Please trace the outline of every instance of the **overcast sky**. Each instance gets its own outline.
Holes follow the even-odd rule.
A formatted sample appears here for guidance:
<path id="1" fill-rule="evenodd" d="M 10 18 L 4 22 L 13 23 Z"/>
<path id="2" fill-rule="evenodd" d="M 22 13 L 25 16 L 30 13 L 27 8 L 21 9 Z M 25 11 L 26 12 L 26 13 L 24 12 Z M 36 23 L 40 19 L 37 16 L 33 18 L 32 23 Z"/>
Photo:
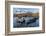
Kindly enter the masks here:
<path id="1" fill-rule="evenodd" d="M 37 8 L 13 8 L 13 13 L 21 13 L 19 12 L 24 13 L 30 12 L 35 13 L 39 12 L 39 9 Z"/>

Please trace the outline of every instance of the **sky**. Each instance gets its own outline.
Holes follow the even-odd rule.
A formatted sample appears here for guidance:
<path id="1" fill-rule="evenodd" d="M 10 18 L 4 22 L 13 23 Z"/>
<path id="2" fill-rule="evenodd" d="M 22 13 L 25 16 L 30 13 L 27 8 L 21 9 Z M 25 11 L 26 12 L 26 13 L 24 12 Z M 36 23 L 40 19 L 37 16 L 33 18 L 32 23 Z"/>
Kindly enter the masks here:
<path id="1" fill-rule="evenodd" d="M 13 13 L 21 13 L 19 12 L 24 13 L 30 12 L 33 13 L 38 13 L 39 11 L 39 9 L 37 8 L 13 8 Z"/>

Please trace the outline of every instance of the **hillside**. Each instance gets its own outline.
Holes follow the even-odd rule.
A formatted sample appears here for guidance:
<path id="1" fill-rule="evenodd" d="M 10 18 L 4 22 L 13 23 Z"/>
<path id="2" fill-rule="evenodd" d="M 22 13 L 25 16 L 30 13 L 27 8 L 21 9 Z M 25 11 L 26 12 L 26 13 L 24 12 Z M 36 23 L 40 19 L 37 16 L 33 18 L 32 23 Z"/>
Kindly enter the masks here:
<path id="1" fill-rule="evenodd" d="M 25 16 L 23 17 L 30 16 L 34 17 L 39 16 L 39 13 L 25 13 L 23 14 L 16 14 L 16 17 L 22 17 Z"/>

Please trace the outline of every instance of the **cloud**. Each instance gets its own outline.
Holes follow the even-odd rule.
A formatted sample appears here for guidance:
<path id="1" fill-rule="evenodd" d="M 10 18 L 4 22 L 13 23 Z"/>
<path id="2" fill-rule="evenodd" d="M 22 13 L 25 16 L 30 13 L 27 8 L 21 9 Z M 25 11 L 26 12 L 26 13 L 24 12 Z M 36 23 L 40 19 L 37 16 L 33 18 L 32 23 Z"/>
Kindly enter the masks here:
<path id="1" fill-rule="evenodd" d="M 37 8 L 13 8 L 13 13 L 21 13 L 19 12 L 23 13 L 32 12 L 32 13 L 36 13 L 40 10 Z"/>

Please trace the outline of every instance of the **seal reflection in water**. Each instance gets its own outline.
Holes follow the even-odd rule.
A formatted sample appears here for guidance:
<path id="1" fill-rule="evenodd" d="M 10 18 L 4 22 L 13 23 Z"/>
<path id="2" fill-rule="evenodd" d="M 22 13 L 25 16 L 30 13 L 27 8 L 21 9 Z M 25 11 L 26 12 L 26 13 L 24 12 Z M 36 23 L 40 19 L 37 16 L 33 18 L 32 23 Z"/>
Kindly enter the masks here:
<path id="1" fill-rule="evenodd" d="M 36 20 L 39 20 L 38 17 L 36 18 L 36 17 L 33 18 L 33 17 L 15 17 L 14 21 L 15 20 L 13 24 L 14 24 L 14 27 L 36 27 L 36 26 L 39 26 L 39 21 Z M 16 19 L 16 20 L 15 19 Z M 16 22 L 16 23 L 15 22 Z M 36 25 L 37 24 L 37 25 Z"/>

